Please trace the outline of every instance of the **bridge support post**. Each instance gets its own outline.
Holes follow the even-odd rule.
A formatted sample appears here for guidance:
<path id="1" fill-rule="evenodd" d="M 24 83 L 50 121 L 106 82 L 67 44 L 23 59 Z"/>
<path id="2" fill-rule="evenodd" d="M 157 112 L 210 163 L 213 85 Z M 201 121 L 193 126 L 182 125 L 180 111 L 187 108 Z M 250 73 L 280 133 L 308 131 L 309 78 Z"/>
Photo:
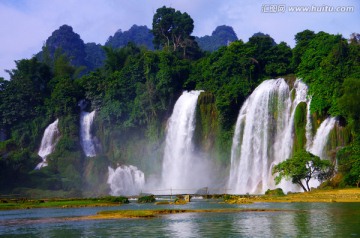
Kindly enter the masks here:
<path id="1" fill-rule="evenodd" d="M 186 202 L 190 202 L 191 198 L 190 195 L 184 195 L 184 199 Z"/>

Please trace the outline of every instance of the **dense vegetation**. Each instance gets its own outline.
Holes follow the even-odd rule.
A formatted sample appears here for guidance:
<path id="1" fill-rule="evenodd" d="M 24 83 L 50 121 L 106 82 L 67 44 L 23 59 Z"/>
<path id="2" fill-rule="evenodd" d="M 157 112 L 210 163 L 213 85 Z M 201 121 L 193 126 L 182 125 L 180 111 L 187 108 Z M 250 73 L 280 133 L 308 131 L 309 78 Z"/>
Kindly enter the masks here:
<path id="1" fill-rule="evenodd" d="M 61 26 L 47 41 L 42 51 L 33 58 L 16 61 L 16 68 L 10 71 L 10 82 L 0 78 L 0 138 L 4 139 L 0 144 L 0 191 L 6 193 L 26 193 L 30 195 L 39 191 L 62 191 L 64 196 L 98 195 L 108 193 L 106 182 L 107 166 L 111 165 L 131 163 L 150 173 L 155 173 L 153 164 L 161 164 L 165 125 L 175 102 L 183 90 L 202 89 L 208 93 L 202 97 L 201 117 L 204 124 L 197 139 L 203 150 L 216 150 L 215 159 L 224 167 L 228 165 L 233 128 L 241 105 L 254 88 L 265 79 L 284 76 L 288 79 L 294 79 L 294 74 L 304 80 L 309 86 L 312 99 L 311 110 L 317 123 L 329 115 L 337 116 L 350 133 L 350 144 L 335 151 L 339 162 L 338 181 L 334 186 L 359 186 L 360 176 L 360 106 L 358 102 L 360 95 L 360 37 L 354 33 L 348 41 L 340 35 L 333 35 L 323 32 L 314 33 L 308 29 L 295 35 L 296 45 L 292 50 L 284 41 L 278 44 L 268 35 L 256 33 L 246 42 L 235 39 L 236 35 L 224 26 L 216 29 L 213 35 L 229 34 L 233 42 L 211 53 L 202 52 L 191 33 L 194 27 L 191 17 L 174 9 L 163 7 L 156 11 L 153 21 L 154 46 L 159 50 L 152 50 L 147 41 L 134 41 L 131 35 L 143 40 L 149 36 L 142 27 L 135 26 L 128 32 L 119 32 L 109 39 L 105 47 L 91 43 L 85 44 L 70 26 Z M 97 110 L 94 133 L 100 142 L 99 155 L 90 159 L 86 158 L 81 149 L 79 139 L 79 102 L 82 98 L 88 102 L 88 110 Z M 60 139 L 53 154 L 48 157 L 49 165 L 41 170 L 32 170 L 42 160 L 37 154 L 44 128 L 59 117 Z M 134 27 L 141 28 L 142 34 L 134 34 Z M 303 132 L 298 132 L 298 139 L 303 144 Z M 303 119 L 300 114 L 297 119 L 300 125 Z M 123 36 L 122 40 L 116 40 L 118 35 Z M 218 46 L 214 37 L 214 48 Z"/>
<path id="2" fill-rule="evenodd" d="M 205 35 L 207 36 L 200 37 L 196 37 L 196 40 L 200 48 L 203 50 L 212 52 L 218 49 L 222 46 L 225 46 L 237 40 L 238 40 L 238 38 L 232 27 L 223 25 L 218 27 L 212 32 L 211 36 Z"/>

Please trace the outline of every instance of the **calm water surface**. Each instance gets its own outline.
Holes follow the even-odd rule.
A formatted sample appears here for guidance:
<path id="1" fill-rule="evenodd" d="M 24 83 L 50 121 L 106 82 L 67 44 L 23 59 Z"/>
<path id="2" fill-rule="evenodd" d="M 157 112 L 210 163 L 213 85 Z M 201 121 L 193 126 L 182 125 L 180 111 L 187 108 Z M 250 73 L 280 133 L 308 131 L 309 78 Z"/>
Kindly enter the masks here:
<path id="1" fill-rule="evenodd" d="M 211 200 L 197 200 L 182 206 L 143 204 L 132 203 L 117 207 L 49 209 L 39 209 L 4 211 L 0 211 L 0 237 L 126 237 L 360 237 L 360 203 L 258 203 L 246 205 L 238 205 L 220 204 Z M 223 213 L 198 213 L 170 214 L 155 218 L 141 219 L 97 220 L 81 221 L 65 221 L 63 217 L 70 217 L 92 215 L 99 211 L 105 210 L 136 209 L 160 209 L 163 208 L 193 209 L 230 208 L 252 208 L 281 209 L 281 211 Z"/>

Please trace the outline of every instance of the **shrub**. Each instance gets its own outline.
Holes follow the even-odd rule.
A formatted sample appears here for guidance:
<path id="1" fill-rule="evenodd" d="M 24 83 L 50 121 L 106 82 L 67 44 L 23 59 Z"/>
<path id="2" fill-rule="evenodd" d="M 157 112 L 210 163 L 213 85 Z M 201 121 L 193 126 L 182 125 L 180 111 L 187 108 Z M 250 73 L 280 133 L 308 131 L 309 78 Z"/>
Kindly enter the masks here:
<path id="1" fill-rule="evenodd" d="M 156 201 L 155 196 L 153 195 L 149 195 L 147 196 L 143 196 L 138 198 L 138 203 L 152 203 Z"/>
<path id="2" fill-rule="evenodd" d="M 277 188 L 273 190 L 268 189 L 265 193 L 265 195 L 272 196 L 283 196 L 285 195 L 282 189 L 281 188 Z"/>

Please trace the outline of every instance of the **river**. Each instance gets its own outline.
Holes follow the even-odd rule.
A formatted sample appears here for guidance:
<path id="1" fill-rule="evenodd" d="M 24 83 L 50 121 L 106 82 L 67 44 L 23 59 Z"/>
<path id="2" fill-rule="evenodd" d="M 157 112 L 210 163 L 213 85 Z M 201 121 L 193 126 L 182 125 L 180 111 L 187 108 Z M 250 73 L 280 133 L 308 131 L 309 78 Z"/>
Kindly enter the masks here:
<path id="1" fill-rule="evenodd" d="M 239 205 L 222 204 L 215 200 L 195 200 L 183 206 L 168 205 L 138 204 L 134 202 L 125 205 L 114 207 L 74 208 L 47 208 L 22 210 L 0 211 L 0 237 L 127 237 L 360 237 L 360 203 L 259 203 Z M 93 220 L 66 221 L 64 217 L 72 217 L 92 215 L 99 211 L 108 210 L 159 209 L 165 208 L 189 209 L 234 208 L 249 208 L 268 209 L 273 211 L 259 211 L 212 213 L 195 213 L 169 214 L 154 218 L 140 219 Z M 275 212 L 274 209 L 281 209 Z"/>

